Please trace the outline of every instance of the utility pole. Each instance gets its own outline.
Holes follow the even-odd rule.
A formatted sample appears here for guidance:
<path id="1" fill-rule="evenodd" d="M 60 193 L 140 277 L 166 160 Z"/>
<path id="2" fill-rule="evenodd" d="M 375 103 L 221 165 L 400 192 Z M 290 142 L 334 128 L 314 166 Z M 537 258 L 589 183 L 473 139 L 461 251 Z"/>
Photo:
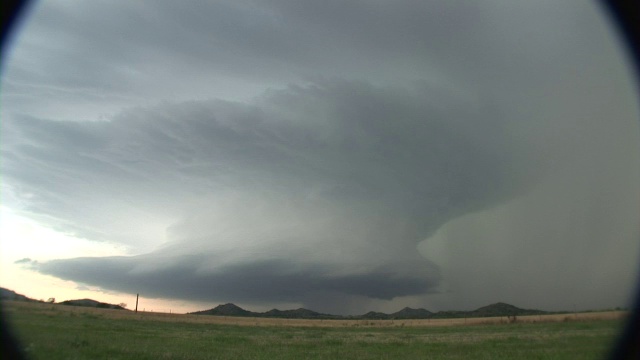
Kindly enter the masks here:
<path id="1" fill-rule="evenodd" d="M 137 313 L 138 309 L 138 304 L 139 294 L 136 294 L 136 300 L 135 313 Z"/>

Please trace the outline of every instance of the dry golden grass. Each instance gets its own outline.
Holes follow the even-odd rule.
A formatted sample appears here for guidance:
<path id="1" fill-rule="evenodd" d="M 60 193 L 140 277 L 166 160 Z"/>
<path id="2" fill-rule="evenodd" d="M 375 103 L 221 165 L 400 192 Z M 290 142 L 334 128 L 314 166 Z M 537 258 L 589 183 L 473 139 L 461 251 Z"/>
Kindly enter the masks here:
<path id="1" fill-rule="evenodd" d="M 361 359 L 529 359 L 535 358 L 570 359 L 598 359 L 606 355 L 620 330 L 626 313 L 612 312 L 519 317 L 516 325 L 504 318 L 409 320 L 311 320 L 226 317 L 199 315 L 188 315 L 89 308 L 40 303 L 7 302 L 2 304 L 9 324 L 19 339 L 23 349 L 31 358 L 48 360 L 112 358 L 137 360 L 169 358 L 178 359 L 209 359 L 213 357 L 223 359 L 321 359 L 338 358 Z"/>
<path id="2" fill-rule="evenodd" d="M 69 306 L 56 304 L 3 301 L 3 309 L 9 313 L 16 310 L 28 308 L 32 311 L 53 315 L 62 312 L 85 314 L 112 319 L 140 319 L 170 322 L 199 323 L 227 325 L 252 326 L 282 326 L 305 327 L 428 327 L 503 324 L 510 322 L 509 318 L 505 317 L 440 319 L 426 319 L 368 320 L 323 320 L 267 318 L 239 317 L 183 314 L 175 314 L 152 312 L 138 312 L 109 309 Z M 561 314 L 541 315 L 518 316 L 515 322 L 522 323 L 582 321 L 603 320 L 615 320 L 624 319 L 629 314 L 625 311 L 604 311 L 602 312 L 572 313 Z"/>

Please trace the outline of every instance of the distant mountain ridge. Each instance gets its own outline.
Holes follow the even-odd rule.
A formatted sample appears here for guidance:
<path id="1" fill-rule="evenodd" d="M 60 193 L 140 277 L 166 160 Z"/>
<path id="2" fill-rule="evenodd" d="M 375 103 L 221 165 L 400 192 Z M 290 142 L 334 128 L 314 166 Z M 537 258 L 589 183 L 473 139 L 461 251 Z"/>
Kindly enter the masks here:
<path id="1" fill-rule="evenodd" d="M 195 315 L 204 315 L 246 317 L 301 319 L 353 319 L 376 320 L 411 319 L 427 319 L 489 317 L 535 315 L 551 314 L 551 312 L 539 310 L 524 309 L 505 303 L 499 302 L 470 311 L 440 311 L 435 313 L 422 308 L 415 309 L 407 307 L 394 313 L 389 314 L 371 311 L 361 315 L 349 315 L 345 316 L 320 313 L 304 308 L 300 308 L 292 310 L 285 310 L 273 309 L 262 313 L 246 310 L 232 303 L 222 304 L 208 310 L 199 311 L 188 313 Z M 90 299 L 79 299 L 77 300 L 68 300 L 58 303 L 63 305 L 126 310 L 123 306 L 105 303 Z M 0 288 L 0 299 L 5 300 L 36 302 L 44 301 L 32 299 L 8 289 Z"/>
<path id="2" fill-rule="evenodd" d="M 415 309 L 407 307 L 397 312 L 390 314 L 371 311 L 362 315 L 352 316 L 347 316 L 324 314 L 302 308 L 291 310 L 284 310 L 273 309 L 262 313 L 249 311 L 231 303 L 224 304 L 208 310 L 199 311 L 188 313 L 195 315 L 208 315 L 227 316 L 250 317 L 275 318 L 308 319 L 364 319 L 377 320 L 447 318 L 480 317 L 519 316 L 524 315 L 539 315 L 549 313 L 545 311 L 522 309 L 512 305 L 500 302 L 469 311 L 442 311 L 435 313 L 422 308 Z"/>
<path id="3" fill-rule="evenodd" d="M 263 313 L 249 311 L 241 308 L 231 303 L 226 304 L 218 305 L 217 307 L 207 310 L 193 312 L 188 314 L 201 315 L 234 316 L 245 317 L 259 317 L 282 318 L 299 318 L 308 319 L 331 318 L 337 317 L 333 315 L 323 314 L 310 310 L 302 308 L 291 310 L 284 310 L 273 309 Z"/>

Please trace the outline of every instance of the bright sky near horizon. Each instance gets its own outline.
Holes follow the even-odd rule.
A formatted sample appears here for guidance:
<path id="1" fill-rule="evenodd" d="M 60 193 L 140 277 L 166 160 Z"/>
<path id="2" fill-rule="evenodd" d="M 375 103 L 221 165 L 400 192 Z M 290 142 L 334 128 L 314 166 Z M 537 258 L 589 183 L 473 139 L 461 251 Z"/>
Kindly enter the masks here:
<path id="1" fill-rule="evenodd" d="M 519 1 L 447 2 L 381 1 L 302 1 L 298 0 L 186 2 L 74 1 L 40 1 L 31 6 L 3 57 L 0 102 L 1 132 L 0 285 L 33 298 L 88 298 L 133 306 L 136 292 L 142 295 L 141 309 L 187 313 L 230 301 L 253 311 L 302 307 L 335 314 L 360 314 L 371 310 L 392 312 L 408 306 L 432 310 L 471 309 L 497 302 L 547 310 L 609 308 L 628 305 L 636 280 L 640 250 L 640 130 L 636 85 L 621 46 L 603 11 L 589 1 Z"/>

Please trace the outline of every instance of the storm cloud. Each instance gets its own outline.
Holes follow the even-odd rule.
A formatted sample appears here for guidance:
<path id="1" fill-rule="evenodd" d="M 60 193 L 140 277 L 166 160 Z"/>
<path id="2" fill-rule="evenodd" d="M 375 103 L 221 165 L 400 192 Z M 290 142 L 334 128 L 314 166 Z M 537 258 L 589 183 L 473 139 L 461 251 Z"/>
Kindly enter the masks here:
<path id="1" fill-rule="evenodd" d="M 442 308 L 480 306 L 485 302 L 510 301 L 529 307 L 563 308 L 601 288 L 614 297 L 596 296 L 586 307 L 624 304 L 636 270 L 638 225 L 638 123 L 631 83 L 618 48 L 601 15 L 590 6 L 471 4 L 270 1 L 198 3 L 188 7 L 162 1 L 149 7 L 128 3 L 44 4 L 33 9 L 34 19 L 17 39 L 3 82 L 2 141 L 3 204 L 56 230 L 82 238 L 125 245 L 131 256 L 93 258 L 49 259 L 29 265 L 35 270 L 84 284 L 156 297 L 263 305 L 298 303 L 321 311 L 348 312 L 367 304 L 380 307 L 411 303 Z"/>
<path id="2" fill-rule="evenodd" d="M 16 142 L 6 153 L 4 175 L 21 185 L 21 191 L 34 195 L 23 207 L 27 212 L 52 214 L 61 228 L 87 238 L 120 241 L 135 247 L 142 240 L 126 232 L 142 219 L 131 214 L 141 209 L 175 218 L 164 226 L 166 241 L 150 255 L 108 261 L 66 260 L 42 265 L 41 271 L 87 283 L 117 280 L 108 286 L 134 292 L 133 283 L 126 287 L 120 280 L 126 278 L 147 292 L 175 296 L 174 290 L 161 290 L 160 279 L 192 288 L 202 300 L 214 294 L 241 301 L 314 299 L 318 292 L 340 292 L 382 299 L 421 294 L 434 288 L 438 279 L 438 270 L 417 254 L 416 245 L 450 218 L 508 198 L 523 186 L 512 177 L 514 154 L 504 154 L 509 139 L 496 139 L 502 143 L 482 142 L 491 129 L 475 129 L 471 110 L 463 106 L 439 112 L 430 102 L 427 89 L 384 89 L 365 84 L 340 81 L 270 92 L 251 105 L 219 101 L 167 104 L 150 109 L 133 109 L 107 122 L 55 122 L 26 118 L 5 126 Z M 446 117 L 456 117 L 460 131 L 447 124 Z M 24 163 L 39 163 L 50 165 L 25 168 Z M 82 265 L 93 267 L 93 272 L 76 268 Z M 184 281 L 189 273 L 196 283 Z M 187 254 L 200 254 L 196 262 Z"/>

